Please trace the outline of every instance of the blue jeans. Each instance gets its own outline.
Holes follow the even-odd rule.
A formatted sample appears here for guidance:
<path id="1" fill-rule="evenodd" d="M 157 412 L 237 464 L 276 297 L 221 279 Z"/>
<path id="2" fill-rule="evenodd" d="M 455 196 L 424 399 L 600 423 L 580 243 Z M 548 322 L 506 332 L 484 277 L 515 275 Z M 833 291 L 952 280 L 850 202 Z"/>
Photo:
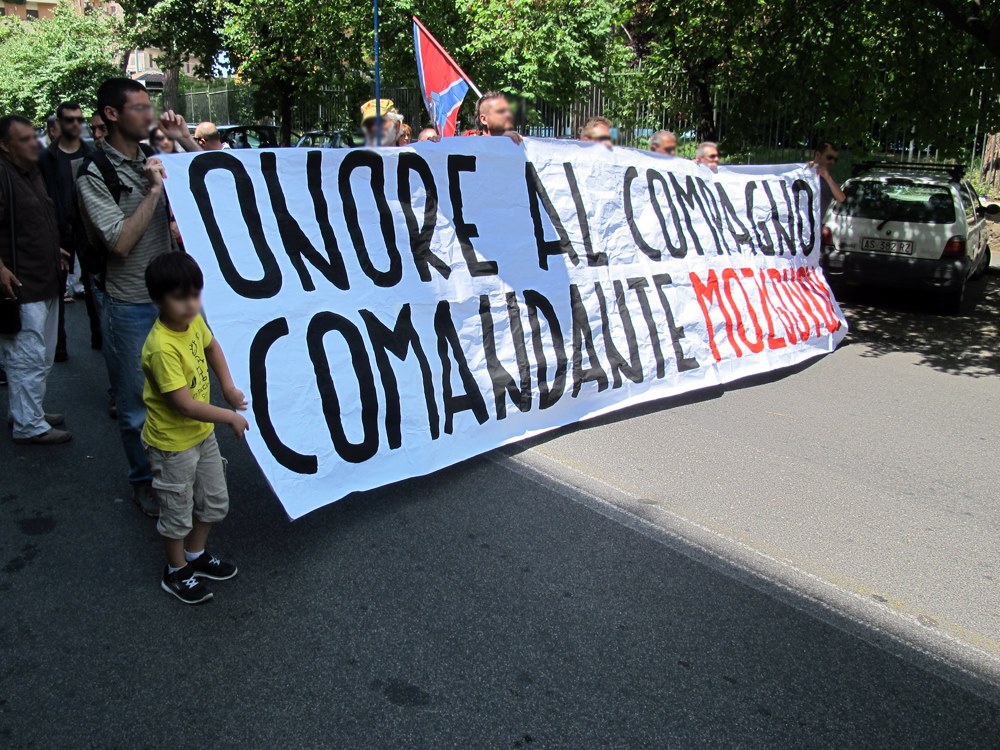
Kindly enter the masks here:
<path id="1" fill-rule="evenodd" d="M 129 464 L 128 480 L 133 485 L 152 482 L 152 471 L 141 440 L 141 435 L 146 416 L 146 410 L 143 398 L 144 375 L 141 364 L 142 347 L 158 315 L 157 308 L 151 303 L 131 303 L 118 300 L 103 292 L 100 301 L 104 352 L 118 415 L 118 423 L 123 445 Z"/>

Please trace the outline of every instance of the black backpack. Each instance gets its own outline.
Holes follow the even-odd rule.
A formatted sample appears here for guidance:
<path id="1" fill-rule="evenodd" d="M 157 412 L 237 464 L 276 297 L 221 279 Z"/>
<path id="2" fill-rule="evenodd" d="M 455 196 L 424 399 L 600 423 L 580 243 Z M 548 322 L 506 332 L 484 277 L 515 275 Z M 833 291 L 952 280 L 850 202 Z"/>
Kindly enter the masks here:
<path id="1" fill-rule="evenodd" d="M 114 166 L 103 149 L 97 148 L 84 159 L 79 169 L 77 179 L 87 173 L 91 164 L 96 166 L 105 184 L 116 203 L 120 203 L 122 193 L 131 192 L 131 188 L 122 183 Z M 83 269 L 102 283 L 106 270 L 110 250 L 100 238 L 94 237 L 86 245 L 80 254 L 80 262 Z M 156 155 L 155 150 L 149 145 L 140 143 L 140 148 L 147 158 Z M 169 217 L 170 211 L 168 204 L 167 211 Z"/>

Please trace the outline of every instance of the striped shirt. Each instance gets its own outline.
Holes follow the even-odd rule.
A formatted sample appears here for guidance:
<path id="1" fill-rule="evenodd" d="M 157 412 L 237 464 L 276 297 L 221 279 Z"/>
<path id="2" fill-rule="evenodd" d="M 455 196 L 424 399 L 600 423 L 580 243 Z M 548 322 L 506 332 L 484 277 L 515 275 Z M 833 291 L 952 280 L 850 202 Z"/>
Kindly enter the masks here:
<path id="1" fill-rule="evenodd" d="M 149 183 L 143 171 L 146 156 L 140 148 L 135 158 L 128 158 L 105 141 L 102 148 L 116 170 L 123 188 L 119 202 L 115 202 L 96 165 L 89 163 L 87 171 L 79 175 L 77 185 L 80 204 L 89 235 L 104 244 L 109 250 L 105 280 L 107 294 L 119 300 L 132 303 L 151 303 L 145 284 L 145 271 L 152 259 L 163 253 L 179 249 L 171 234 L 165 195 L 161 195 L 158 208 L 154 212 L 146 229 L 127 257 L 123 258 L 110 252 L 119 239 L 125 219 L 134 213 L 149 190 Z"/>

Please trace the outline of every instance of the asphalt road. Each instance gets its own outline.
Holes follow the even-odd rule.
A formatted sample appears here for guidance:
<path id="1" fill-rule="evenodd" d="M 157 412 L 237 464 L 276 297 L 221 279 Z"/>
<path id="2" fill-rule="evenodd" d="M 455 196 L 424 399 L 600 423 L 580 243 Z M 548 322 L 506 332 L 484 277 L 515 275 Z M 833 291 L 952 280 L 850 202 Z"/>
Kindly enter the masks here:
<path id="1" fill-rule="evenodd" d="M 957 319 L 936 317 L 906 298 L 859 294 L 846 304 L 855 332 L 838 352 L 783 378 L 638 410 L 335 504 L 289 524 L 244 447 L 222 436 L 234 507 L 212 546 L 239 562 L 240 576 L 215 586 L 214 603 L 186 609 L 157 589 L 162 556 L 155 529 L 127 500 L 120 444 L 102 398 L 105 376 L 100 356 L 84 349 L 84 306 L 70 307 L 72 359 L 53 372 L 50 405 L 66 411 L 77 439 L 67 446 L 46 449 L 0 445 L 0 746 L 14 748 L 155 748 L 173 746 L 261 748 L 995 748 L 1000 746 L 1000 701 L 990 667 L 1000 632 L 996 440 L 991 427 L 998 400 L 1000 278 L 991 277 L 978 313 Z"/>

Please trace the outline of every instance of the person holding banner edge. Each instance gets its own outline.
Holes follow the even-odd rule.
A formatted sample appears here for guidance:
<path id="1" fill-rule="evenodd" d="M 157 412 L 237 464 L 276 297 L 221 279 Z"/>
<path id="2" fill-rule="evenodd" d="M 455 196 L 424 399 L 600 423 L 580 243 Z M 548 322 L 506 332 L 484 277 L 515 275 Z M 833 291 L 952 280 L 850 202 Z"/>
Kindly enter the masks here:
<path id="1" fill-rule="evenodd" d="M 152 106 L 144 85 L 131 79 L 115 78 L 104 81 L 98 90 L 98 112 L 109 128 L 101 148 L 82 163 L 77 180 L 78 197 L 91 246 L 101 251 L 106 265 L 96 297 L 101 311 L 105 358 L 115 398 L 120 434 L 129 465 L 128 477 L 134 502 L 147 516 L 156 517 L 160 513 L 151 488 L 152 472 L 140 439 L 146 412 L 142 398 L 143 376 L 140 364 L 141 348 L 158 314 L 145 287 L 144 276 L 147 265 L 159 254 L 179 251 L 170 229 L 170 221 L 163 185 L 165 173 L 162 161 L 143 145 L 153 121 Z M 187 151 L 202 150 L 191 137 L 182 117 L 169 111 L 160 118 L 160 129 Z"/>
<path id="2" fill-rule="evenodd" d="M 476 122 L 480 135 L 487 136 L 507 136 L 516 144 L 520 144 L 524 138 L 514 130 L 514 120 L 510 105 L 506 97 L 502 93 L 494 91 L 487 91 L 476 103 Z"/>

